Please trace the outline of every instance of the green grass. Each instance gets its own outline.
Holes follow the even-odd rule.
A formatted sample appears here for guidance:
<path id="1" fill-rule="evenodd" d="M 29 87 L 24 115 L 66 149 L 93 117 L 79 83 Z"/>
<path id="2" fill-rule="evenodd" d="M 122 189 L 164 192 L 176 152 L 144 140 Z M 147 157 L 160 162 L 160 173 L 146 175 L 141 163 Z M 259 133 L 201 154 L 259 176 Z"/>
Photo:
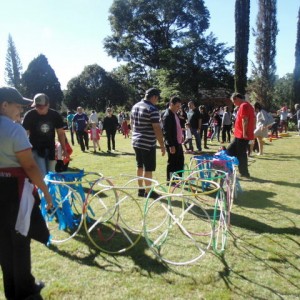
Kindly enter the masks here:
<path id="1" fill-rule="evenodd" d="M 300 201 L 300 160 L 299 149 L 300 137 L 293 133 L 288 137 L 266 143 L 264 156 L 251 158 L 249 170 L 253 179 L 249 181 L 240 181 L 243 191 L 233 205 L 227 247 L 223 257 L 216 256 L 211 249 L 197 263 L 186 266 L 167 265 L 158 261 L 149 249 L 143 236 L 136 246 L 122 255 L 114 255 L 102 253 L 92 246 L 82 229 L 75 238 L 63 244 L 49 248 L 32 241 L 33 272 L 37 279 L 45 281 L 46 287 L 42 292 L 44 299 L 299 299 L 300 292 L 300 269 L 299 265 L 300 251 Z M 115 177 L 114 182 L 121 185 L 123 180 L 119 174 L 135 174 L 135 159 L 129 140 L 117 135 L 117 152 L 110 154 L 104 152 L 100 154 L 82 153 L 77 144 L 74 148 L 73 159 L 69 167 L 100 172 L 109 177 Z M 160 182 L 165 182 L 166 157 L 161 157 L 158 149 L 155 177 Z M 178 233 L 176 253 L 183 256 L 189 253 L 189 245 L 184 242 L 178 243 L 180 238 Z M 106 137 L 101 138 L 101 148 L 106 151 Z M 212 153 L 219 147 L 216 143 L 209 146 Z M 1 274 L 0 299 L 4 298 Z M 186 161 L 190 160 L 188 155 Z"/>

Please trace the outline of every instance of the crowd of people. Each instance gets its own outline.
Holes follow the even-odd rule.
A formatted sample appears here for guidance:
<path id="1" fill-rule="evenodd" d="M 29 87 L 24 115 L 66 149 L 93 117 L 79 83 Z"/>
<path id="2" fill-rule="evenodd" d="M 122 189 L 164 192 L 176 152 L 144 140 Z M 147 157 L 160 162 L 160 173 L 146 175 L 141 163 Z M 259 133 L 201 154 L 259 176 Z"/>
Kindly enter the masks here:
<path id="1" fill-rule="evenodd" d="M 277 120 L 265 111 L 259 102 L 252 105 L 240 93 L 234 93 L 231 98 L 232 106 L 216 107 L 209 110 L 203 105 L 197 107 L 195 101 L 189 101 L 186 105 L 179 96 L 172 96 L 163 112 L 158 111 L 157 104 L 160 98 L 160 91 L 155 88 L 148 89 L 142 99 L 131 108 L 130 117 L 122 112 L 115 116 L 112 108 L 108 107 L 102 122 L 94 110 L 88 116 L 82 107 L 78 107 L 76 113 L 69 111 L 67 115 L 67 124 L 70 134 L 70 144 L 65 133 L 63 119 L 58 112 L 50 108 L 50 100 L 46 94 L 40 93 L 35 95 L 33 101 L 25 98 L 14 88 L 2 87 L 0 91 L 0 137 L 2 144 L 0 151 L 0 184 L 2 195 L 0 201 L 0 261 L 3 277 L 5 295 L 7 299 L 24 299 L 28 298 L 41 299 L 40 292 L 44 286 L 43 282 L 36 281 L 31 272 L 30 243 L 32 237 L 46 245 L 49 239 L 49 232 L 43 219 L 39 207 L 39 198 L 34 185 L 44 193 L 48 210 L 53 207 L 52 199 L 43 180 L 47 172 L 61 172 L 67 170 L 73 145 L 77 142 L 82 152 L 89 150 L 89 141 L 92 141 L 93 152 L 101 151 L 100 140 L 103 131 L 106 131 L 107 145 L 107 153 L 116 151 L 115 135 L 119 130 L 127 139 L 131 130 L 131 143 L 135 154 L 136 174 L 139 178 L 138 183 L 138 197 L 159 197 L 154 191 L 149 194 L 153 175 L 156 169 L 156 149 L 158 141 L 162 157 L 167 153 L 166 180 L 171 184 L 172 173 L 183 170 L 185 158 L 184 149 L 186 153 L 202 153 L 203 149 L 208 149 L 208 141 L 216 140 L 221 144 L 230 143 L 226 146 L 222 145 L 228 155 L 237 157 L 240 176 L 249 178 L 248 157 L 256 139 L 258 144 L 258 154 L 263 155 L 263 140 L 270 132 L 276 136 L 281 132 L 287 132 L 288 118 L 296 117 L 300 136 L 300 104 L 295 105 L 296 114 L 290 116 L 285 104 L 277 113 Z M 21 115 L 23 107 L 32 106 L 25 114 L 21 123 Z"/>

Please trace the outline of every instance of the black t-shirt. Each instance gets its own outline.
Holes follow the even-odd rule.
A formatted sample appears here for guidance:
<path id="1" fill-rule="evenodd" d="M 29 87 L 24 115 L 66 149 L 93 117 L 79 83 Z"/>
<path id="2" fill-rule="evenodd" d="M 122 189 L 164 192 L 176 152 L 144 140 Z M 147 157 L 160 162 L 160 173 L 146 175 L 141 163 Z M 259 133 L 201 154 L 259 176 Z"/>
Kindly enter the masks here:
<path id="1" fill-rule="evenodd" d="M 37 150 L 40 156 L 44 157 L 46 148 L 50 153 L 51 158 L 55 149 L 55 130 L 58 129 L 63 128 L 63 122 L 62 118 L 59 113 L 49 108 L 47 115 L 39 115 L 35 108 L 26 113 L 24 117 L 23 123 L 23 127 L 30 132 L 29 140 L 33 147 L 33 150 Z"/>
<path id="2" fill-rule="evenodd" d="M 117 117 L 114 115 L 113 115 L 110 117 L 106 116 L 103 121 L 103 130 L 105 130 L 109 132 L 114 132 L 116 131 L 119 124 L 118 121 Z"/>
<path id="3" fill-rule="evenodd" d="M 193 111 L 193 115 L 191 116 L 190 121 L 189 120 L 192 129 L 198 129 L 199 127 L 199 119 L 201 119 L 201 116 L 199 111 L 198 108 L 195 108 Z"/>
<path id="4" fill-rule="evenodd" d="M 202 124 L 203 125 L 208 125 L 209 123 L 210 118 L 209 114 L 205 112 L 206 113 L 201 113 L 200 116 L 201 114 Z"/>

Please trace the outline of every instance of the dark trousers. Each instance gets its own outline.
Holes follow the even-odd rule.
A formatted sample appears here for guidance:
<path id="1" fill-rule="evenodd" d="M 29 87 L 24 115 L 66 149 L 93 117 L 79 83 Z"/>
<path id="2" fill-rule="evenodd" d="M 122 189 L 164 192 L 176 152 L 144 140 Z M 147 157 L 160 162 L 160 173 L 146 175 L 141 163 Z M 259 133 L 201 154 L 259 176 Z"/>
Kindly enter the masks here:
<path id="1" fill-rule="evenodd" d="M 227 136 L 227 141 L 230 142 L 231 140 L 231 125 L 223 125 L 222 132 L 222 142 L 224 142 L 225 144 L 226 140 L 226 134 Z"/>
<path id="2" fill-rule="evenodd" d="M 228 146 L 227 151 L 228 155 L 237 157 L 239 163 L 238 167 L 239 171 L 242 176 L 249 176 L 248 165 L 247 151 L 249 142 L 249 140 L 234 138 L 233 142 Z"/>
<path id="3" fill-rule="evenodd" d="M 111 151 L 111 142 L 112 144 L 112 149 L 115 150 L 115 137 L 116 131 L 112 131 L 106 130 L 107 140 L 107 146 L 109 151 Z"/>
<path id="4" fill-rule="evenodd" d="M 204 144 L 203 142 L 204 147 L 207 147 L 207 137 L 208 129 L 208 125 L 202 125 L 201 127 L 200 136 L 200 140 L 202 144 L 202 136 L 203 138 Z"/>
<path id="5" fill-rule="evenodd" d="M 169 181 L 171 179 L 172 175 L 172 173 L 183 170 L 184 166 L 184 157 L 182 145 L 179 145 L 175 146 L 175 153 L 173 154 L 170 153 L 170 149 L 169 147 L 165 148 L 167 149 L 168 156 L 167 169 L 167 181 Z"/>
<path id="6" fill-rule="evenodd" d="M 0 188 L 1 192 L 0 203 L 0 261 L 3 277 L 4 290 L 6 298 L 11 299 L 24 299 L 34 294 L 35 280 L 31 273 L 31 261 L 30 238 L 23 236 L 15 231 L 15 225 L 19 206 L 17 178 L 2 178 L 0 180 Z"/>
<path id="7" fill-rule="evenodd" d="M 85 151 L 85 147 L 88 151 L 89 148 L 88 143 L 89 143 L 88 134 L 86 131 L 77 131 L 77 133 L 80 145 L 82 151 Z"/>
<path id="8" fill-rule="evenodd" d="M 195 138 L 197 150 L 200 151 L 202 150 L 201 143 L 200 134 L 197 129 L 198 128 L 191 128 L 191 132 L 192 134 Z"/>
<path id="9" fill-rule="evenodd" d="M 69 128 L 71 138 L 71 142 L 74 147 L 74 132 L 72 126 L 70 127 Z"/>

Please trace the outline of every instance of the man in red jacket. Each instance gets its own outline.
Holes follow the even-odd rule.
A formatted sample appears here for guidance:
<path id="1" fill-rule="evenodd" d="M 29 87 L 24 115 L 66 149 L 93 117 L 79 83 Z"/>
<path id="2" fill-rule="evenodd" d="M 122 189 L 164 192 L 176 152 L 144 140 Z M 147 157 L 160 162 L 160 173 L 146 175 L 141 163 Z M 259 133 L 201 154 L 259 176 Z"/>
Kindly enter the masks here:
<path id="1" fill-rule="evenodd" d="M 254 139 L 255 119 L 255 114 L 253 106 L 249 102 L 245 100 L 244 96 L 238 93 L 234 93 L 231 97 L 233 104 L 238 107 L 238 110 L 235 123 L 234 130 L 234 135 L 235 137 L 233 141 L 229 146 L 227 150 L 228 155 L 237 157 L 239 161 L 239 172 L 242 177 L 251 178 L 248 169 L 247 149 L 248 147 L 249 141 Z"/>

